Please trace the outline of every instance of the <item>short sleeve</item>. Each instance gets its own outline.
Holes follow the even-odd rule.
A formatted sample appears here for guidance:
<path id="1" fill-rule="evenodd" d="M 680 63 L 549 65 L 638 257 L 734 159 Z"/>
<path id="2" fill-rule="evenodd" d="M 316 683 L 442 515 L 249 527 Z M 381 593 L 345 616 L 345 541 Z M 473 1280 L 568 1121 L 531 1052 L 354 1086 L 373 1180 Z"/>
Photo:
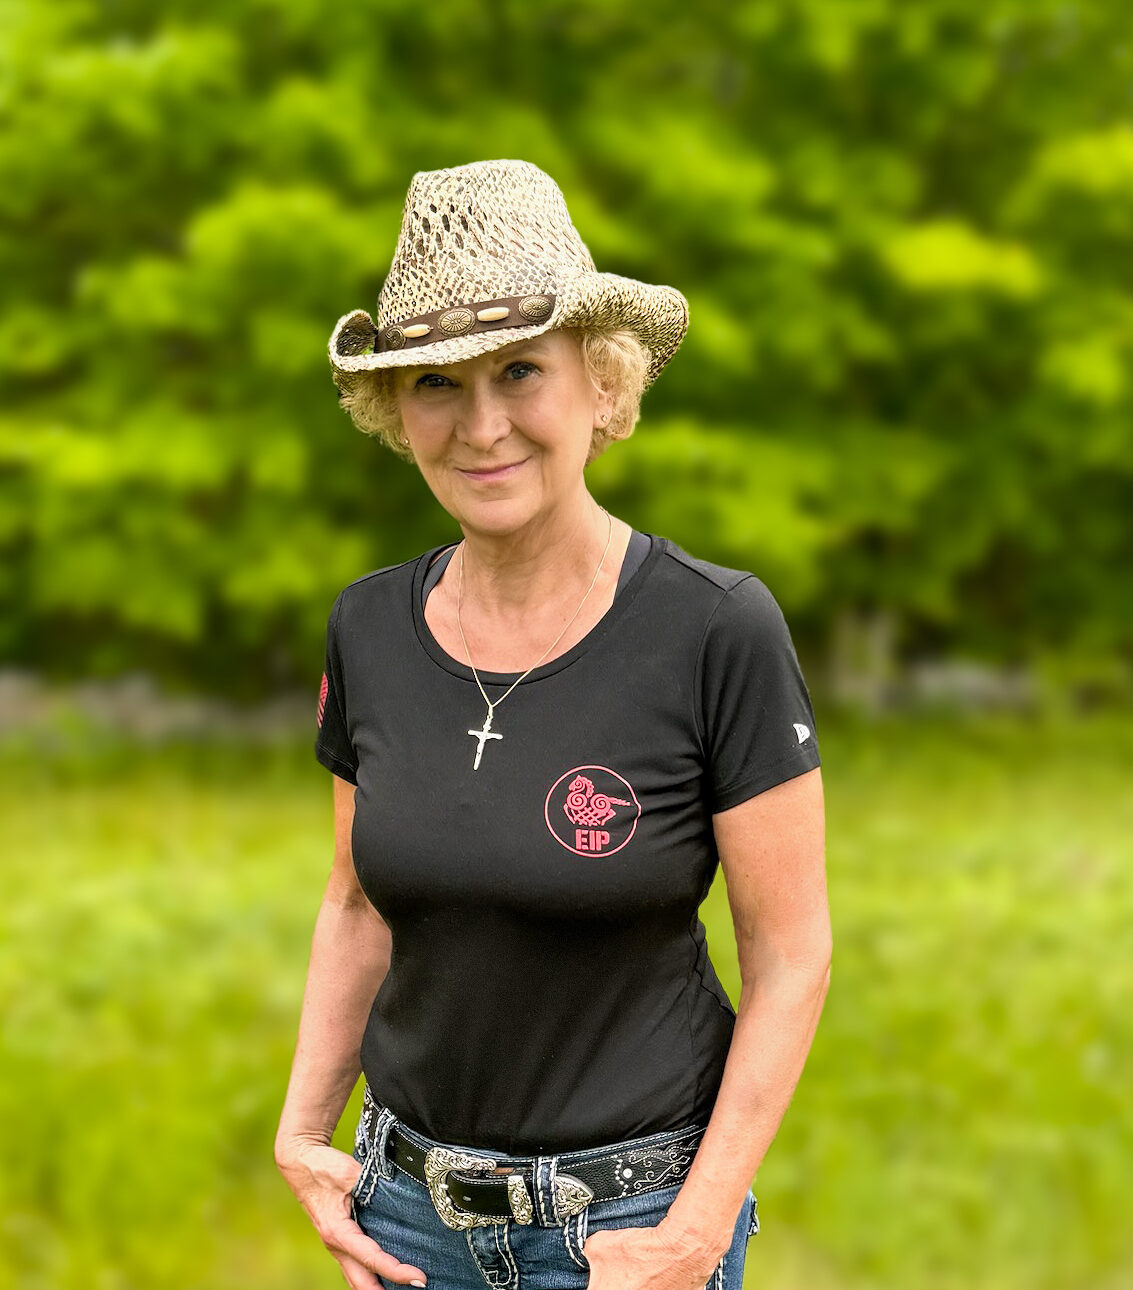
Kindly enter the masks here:
<path id="1" fill-rule="evenodd" d="M 698 662 L 698 715 L 714 812 L 724 811 L 768 789 L 820 765 L 813 710 L 785 620 L 773 596 L 759 579 L 748 575 L 722 597 L 705 631 Z"/>
<path id="2" fill-rule="evenodd" d="M 317 734 L 315 744 L 315 754 L 318 761 L 338 776 L 357 785 L 358 762 L 350 737 L 346 714 L 345 689 L 342 662 L 338 646 L 337 629 L 342 600 L 340 594 L 331 612 L 327 625 L 325 663 L 320 686 L 317 710 Z"/>

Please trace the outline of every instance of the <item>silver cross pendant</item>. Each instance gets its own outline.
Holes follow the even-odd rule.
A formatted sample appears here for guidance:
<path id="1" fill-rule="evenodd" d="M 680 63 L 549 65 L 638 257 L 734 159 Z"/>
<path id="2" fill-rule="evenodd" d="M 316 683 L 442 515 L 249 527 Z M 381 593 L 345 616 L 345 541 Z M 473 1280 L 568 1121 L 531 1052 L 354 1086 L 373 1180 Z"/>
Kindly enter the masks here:
<path id="1" fill-rule="evenodd" d="M 503 735 L 491 732 L 493 708 L 489 705 L 483 726 L 480 730 L 468 730 L 467 733 L 478 739 L 478 743 L 473 766 L 474 771 L 479 769 L 485 742 L 490 739 L 501 740 Z"/>

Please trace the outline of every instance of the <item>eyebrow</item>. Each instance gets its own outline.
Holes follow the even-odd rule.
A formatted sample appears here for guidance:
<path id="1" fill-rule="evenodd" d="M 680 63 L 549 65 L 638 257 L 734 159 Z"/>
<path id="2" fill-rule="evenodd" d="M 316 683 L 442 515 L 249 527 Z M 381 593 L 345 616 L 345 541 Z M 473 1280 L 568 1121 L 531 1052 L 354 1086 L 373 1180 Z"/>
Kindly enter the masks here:
<path id="1" fill-rule="evenodd" d="M 506 350 L 502 348 L 496 353 L 506 361 L 513 361 L 532 352 L 537 355 L 547 353 L 548 345 L 543 336 L 539 336 L 511 343 Z"/>
<path id="2" fill-rule="evenodd" d="M 547 347 L 543 335 L 513 342 L 497 351 L 489 351 L 490 357 L 504 361 L 517 361 L 523 356 L 533 351 L 537 354 L 546 353 Z M 451 369 L 459 369 L 463 362 L 443 364 L 423 364 L 403 367 L 399 370 L 408 375 L 438 374 L 446 376 L 450 374 Z"/>

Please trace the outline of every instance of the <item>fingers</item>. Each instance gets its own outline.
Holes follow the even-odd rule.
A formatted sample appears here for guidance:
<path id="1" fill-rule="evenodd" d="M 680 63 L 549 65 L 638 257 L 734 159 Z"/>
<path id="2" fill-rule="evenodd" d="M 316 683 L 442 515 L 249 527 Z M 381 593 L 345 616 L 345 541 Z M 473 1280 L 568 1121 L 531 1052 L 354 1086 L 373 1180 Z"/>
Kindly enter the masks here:
<path id="1" fill-rule="evenodd" d="M 343 1276 L 351 1290 L 385 1290 L 377 1275 L 357 1261 L 345 1255 L 340 1255 L 338 1260 Z M 407 1265 L 396 1264 L 396 1259 L 394 1264 L 405 1274 L 413 1273 L 413 1280 L 423 1280 L 418 1269 L 412 1268 Z M 404 1284 L 411 1284 L 410 1277 L 392 1276 L 382 1273 L 388 1279 Z"/>
<path id="2" fill-rule="evenodd" d="M 339 1260 L 345 1275 L 349 1263 L 356 1269 L 355 1275 L 365 1278 L 358 1282 L 358 1290 L 371 1290 L 379 1284 L 374 1274 L 399 1284 L 427 1283 L 425 1274 L 419 1267 L 402 1263 L 365 1234 L 354 1222 L 347 1222 L 333 1225 L 324 1238 L 324 1242 Z M 348 1283 L 354 1285 L 347 1274 Z"/>
<path id="3" fill-rule="evenodd" d="M 377 1276 L 357 1262 L 345 1255 L 340 1255 L 338 1259 L 340 1269 L 345 1280 L 352 1290 L 383 1290 Z"/>
<path id="4" fill-rule="evenodd" d="M 334 1255 L 347 1282 L 355 1290 L 381 1290 L 380 1277 L 397 1284 L 424 1286 L 427 1279 L 421 1268 L 402 1263 L 364 1233 L 353 1218 L 353 1191 L 362 1173 L 362 1167 L 352 1156 L 322 1144 L 306 1145 L 290 1165 L 288 1180 L 306 1210 L 326 1248 Z"/>

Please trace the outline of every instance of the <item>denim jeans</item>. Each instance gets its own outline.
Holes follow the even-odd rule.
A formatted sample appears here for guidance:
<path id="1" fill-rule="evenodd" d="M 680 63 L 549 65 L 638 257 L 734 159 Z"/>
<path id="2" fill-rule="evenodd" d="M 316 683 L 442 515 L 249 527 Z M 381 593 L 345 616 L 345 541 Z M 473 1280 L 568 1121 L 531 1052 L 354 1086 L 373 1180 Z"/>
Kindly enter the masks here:
<path id="1" fill-rule="evenodd" d="M 361 1229 L 390 1254 L 425 1271 L 430 1290 L 586 1290 L 590 1271 L 582 1246 L 589 1233 L 604 1229 L 657 1226 L 680 1190 L 681 1182 L 639 1195 L 590 1203 L 578 1213 L 555 1222 L 549 1192 L 533 1196 L 536 1218 L 526 1225 L 509 1218 L 461 1232 L 448 1227 L 436 1212 L 427 1187 L 394 1165 L 385 1152 L 390 1127 L 397 1122 L 392 1112 L 372 1102 L 367 1089 L 367 1104 L 356 1135 L 354 1157 L 363 1166 L 352 1195 L 352 1212 Z M 759 1229 L 755 1198 L 749 1191 L 736 1220 L 732 1242 L 706 1284 L 706 1290 L 741 1290 L 747 1241 Z M 438 1143 L 400 1125 L 400 1129 L 424 1151 L 434 1146 L 446 1146 L 504 1160 L 506 1154 L 466 1144 Z M 590 1151 L 565 1153 L 553 1158 L 563 1174 L 586 1157 L 604 1154 L 608 1147 Z M 663 1133 L 621 1143 L 625 1149 L 661 1143 L 677 1134 Z M 546 1182 L 556 1172 L 548 1168 L 540 1177 Z M 389 1290 L 394 1284 L 382 1278 L 382 1284 Z"/>

